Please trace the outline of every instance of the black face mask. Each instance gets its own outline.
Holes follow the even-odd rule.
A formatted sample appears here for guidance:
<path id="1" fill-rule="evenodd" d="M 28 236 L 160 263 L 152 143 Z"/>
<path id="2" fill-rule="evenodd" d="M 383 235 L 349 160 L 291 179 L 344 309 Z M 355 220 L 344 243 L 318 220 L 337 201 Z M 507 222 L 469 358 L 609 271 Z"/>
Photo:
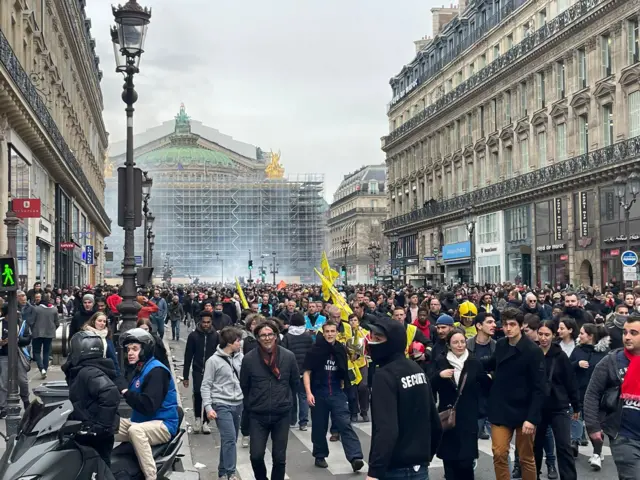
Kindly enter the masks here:
<path id="1" fill-rule="evenodd" d="M 370 354 L 371 359 L 374 364 L 381 365 L 385 363 L 392 356 L 393 350 L 392 345 L 387 341 L 381 343 L 369 343 L 368 346 Z"/>
<path id="2" fill-rule="evenodd" d="M 580 310 L 580 308 L 576 306 L 573 306 L 569 307 L 565 307 L 564 312 L 570 315 L 574 315 L 578 313 Z"/>
<path id="3" fill-rule="evenodd" d="M 221 314 L 224 313 L 219 311 L 215 311 L 213 312 L 215 317 L 219 317 L 223 315 Z"/>

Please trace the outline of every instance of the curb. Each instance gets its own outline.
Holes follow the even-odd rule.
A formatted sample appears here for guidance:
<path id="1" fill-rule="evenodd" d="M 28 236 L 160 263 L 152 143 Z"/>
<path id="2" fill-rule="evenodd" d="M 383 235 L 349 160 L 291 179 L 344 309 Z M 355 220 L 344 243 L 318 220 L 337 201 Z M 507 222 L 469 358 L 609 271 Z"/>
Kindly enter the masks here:
<path id="1" fill-rule="evenodd" d="M 199 471 L 194 467 L 191 450 L 188 430 L 182 438 L 183 442 L 179 454 L 183 455 L 182 460 L 182 464 L 184 468 L 185 472 L 172 472 L 170 476 L 171 479 L 180 480 L 199 480 L 200 476 Z M 163 339 L 164 344 L 171 369 L 171 373 L 176 384 L 176 389 L 178 388 L 173 357 L 169 343 Z M 177 398 L 178 404 L 182 409 L 182 399 L 180 394 L 178 393 Z M 185 415 L 185 422 L 186 420 L 186 413 Z"/>

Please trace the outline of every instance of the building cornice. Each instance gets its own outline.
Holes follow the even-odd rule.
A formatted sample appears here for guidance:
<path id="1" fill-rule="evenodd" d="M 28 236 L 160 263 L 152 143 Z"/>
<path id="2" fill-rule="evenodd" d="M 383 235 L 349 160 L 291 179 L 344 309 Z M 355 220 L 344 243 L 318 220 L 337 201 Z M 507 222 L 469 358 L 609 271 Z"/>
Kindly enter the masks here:
<path id="1" fill-rule="evenodd" d="M 640 157 L 640 136 L 639 136 L 542 168 L 450 199 L 426 203 L 422 208 L 405 214 L 391 218 L 384 222 L 385 235 L 428 227 L 462 217 L 465 209 L 472 205 L 477 213 L 489 212 L 503 209 L 509 206 L 520 204 L 524 201 L 559 193 L 565 193 L 574 187 L 582 187 L 589 184 L 603 183 L 626 170 L 628 166 L 635 165 Z"/>

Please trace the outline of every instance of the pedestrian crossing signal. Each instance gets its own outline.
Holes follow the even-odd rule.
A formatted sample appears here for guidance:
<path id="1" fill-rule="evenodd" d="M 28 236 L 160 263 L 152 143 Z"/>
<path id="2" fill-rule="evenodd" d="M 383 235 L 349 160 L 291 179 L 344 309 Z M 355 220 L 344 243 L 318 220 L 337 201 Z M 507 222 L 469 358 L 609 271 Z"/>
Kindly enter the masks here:
<path id="1" fill-rule="evenodd" d="M 16 263 L 15 258 L 11 257 L 2 257 L 0 260 L 0 270 L 1 278 L 0 291 L 4 292 L 15 291 L 18 289 L 17 280 L 17 276 Z"/>
<path id="2" fill-rule="evenodd" d="M 251 270 L 252 270 L 253 266 L 253 262 L 254 261 L 250 260 L 248 262 L 248 269 Z"/>

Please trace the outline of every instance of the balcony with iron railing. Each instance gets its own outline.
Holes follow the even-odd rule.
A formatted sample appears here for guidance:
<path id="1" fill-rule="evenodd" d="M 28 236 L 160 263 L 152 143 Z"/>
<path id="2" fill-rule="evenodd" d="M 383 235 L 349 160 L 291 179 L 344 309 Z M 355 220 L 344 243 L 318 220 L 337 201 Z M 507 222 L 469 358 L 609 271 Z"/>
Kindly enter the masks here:
<path id="1" fill-rule="evenodd" d="M 501 23 L 500 22 L 529 0 L 507 0 L 499 11 L 494 13 L 486 18 L 483 23 L 480 18 L 476 18 L 476 27 L 472 30 L 469 28 L 464 34 L 461 40 L 456 42 L 455 46 L 451 50 L 446 45 L 443 50 L 442 57 L 432 63 L 416 78 L 412 82 L 413 88 L 407 89 L 401 94 L 396 95 L 388 105 L 388 112 L 405 97 L 423 83 L 441 74 L 443 69 L 451 63 L 459 59 L 460 55 L 468 48 L 480 40 L 490 31 Z"/>
<path id="2" fill-rule="evenodd" d="M 333 217 L 329 218 L 327 223 L 330 226 L 334 225 L 345 219 L 353 216 L 359 214 L 365 214 L 384 215 L 388 213 L 388 209 L 384 207 L 357 207 L 349 210 Z"/>
<path id="3" fill-rule="evenodd" d="M 553 184 L 595 173 L 599 170 L 620 165 L 640 157 L 640 135 L 632 138 L 526 173 L 490 185 L 450 199 L 428 202 L 421 208 L 411 212 L 391 218 L 384 222 L 384 231 L 388 232 L 405 227 L 413 223 L 434 220 L 439 217 L 457 212 L 461 213 L 466 207 L 473 205 L 476 210 L 482 210 L 482 205 L 501 200 L 511 198 L 515 201 L 522 198 L 522 194 L 528 191 L 540 190 Z"/>
<path id="4" fill-rule="evenodd" d="M 473 75 L 450 92 L 445 94 L 438 100 L 421 111 L 402 125 L 383 137 L 383 148 L 388 148 L 391 143 L 401 138 L 423 124 L 429 119 L 440 113 L 446 108 L 450 107 L 469 93 L 504 71 L 511 68 L 515 68 L 515 64 L 568 27 L 575 24 L 589 14 L 593 13 L 599 7 L 610 1 L 608 0 L 580 0 L 514 46 L 502 55 Z"/>

